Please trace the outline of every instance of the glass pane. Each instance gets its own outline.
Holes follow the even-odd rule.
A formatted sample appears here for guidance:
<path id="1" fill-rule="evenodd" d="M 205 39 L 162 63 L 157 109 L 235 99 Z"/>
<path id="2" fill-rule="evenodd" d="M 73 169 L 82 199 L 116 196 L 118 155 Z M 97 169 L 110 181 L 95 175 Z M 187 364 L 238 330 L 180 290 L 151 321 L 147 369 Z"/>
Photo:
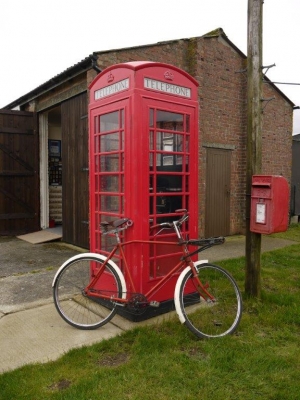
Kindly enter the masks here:
<path id="1" fill-rule="evenodd" d="M 124 109 L 121 110 L 121 115 L 120 128 L 124 129 L 125 120 L 124 119 Z"/>
<path id="2" fill-rule="evenodd" d="M 94 151 L 95 153 L 99 153 L 100 151 L 100 144 L 99 135 L 95 135 L 94 138 Z"/>
<path id="3" fill-rule="evenodd" d="M 177 192 L 181 192 L 182 190 L 182 175 L 168 175 L 161 174 L 157 175 L 157 192 L 173 192 L 171 193 Z"/>
<path id="4" fill-rule="evenodd" d="M 114 175 L 103 175 L 105 176 L 101 176 L 101 184 L 100 191 L 105 192 L 119 192 L 119 177 Z"/>
<path id="5" fill-rule="evenodd" d="M 154 126 L 154 110 L 152 109 L 150 109 L 149 116 L 149 126 L 152 127 Z"/>
<path id="6" fill-rule="evenodd" d="M 149 156 L 149 163 L 150 167 L 153 167 L 153 153 L 150 153 Z M 151 169 L 152 171 L 152 168 Z"/>
<path id="7" fill-rule="evenodd" d="M 119 196 L 102 195 L 101 198 L 101 211 L 108 212 L 114 212 L 116 213 L 120 211 L 120 200 Z"/>
<path id="8" fill-rule="evenodd" d="M 156 147 L 157 150 L 160 150 L 172 152 L 183 152 L 183 135 L 164 132 L 157 132 Z"/>
<path id="9" fill-rule="evenodd" d="M 111 155 L 104 155 L 100 157 L 101 161 L 101 171 L 104 172 L 117 172 L 120 170 L 119 159 L 119 155 L 117 154 L 113 154 Z"/>
<path id="10" fill-rule="evenodd" d="M 174 135 L 170 134 L 163 134 L 162 147 L 163 147 L 162 150 L 167 151 L 173 152 L 174 150 Z"/>
<path id="11" fill-rule="evenodd" d="M 187 174 L 185 178 L 186 182 L 186 189 L 185 187 L 186 192 L 189 192 L 189 177 Z"/>
<path id="12" fill-rule="evenodd" d="M 156 127 L 159 128 L 176 131 L 183 131 L 183 114 L 181 114 L 170 112 L 165 111 L 157 110 L 156 117 Z"/>
<path id="13" fill-rule="evenodd" d="M 175 147 L 174 151 L 177 152 L 183 152 L 183 135 L 179 134 L 178 133 L 175 137 Z"/>
<path id="14" fill-rule="evenodd" d="M 100 157 L 99 155 L 95 155 L 94 160 L 94 164 L 95 172 L 99 172 L 100 170 Z"/>
<path id="15" fill-rule="evenodd" d="M 113 112 L 106 114 L 100 116 L 100 131 L 101 133 L 113 130 L 117 130 L 119 127 L 119 111 L 114 111 L 116 112 Z"/>
<path id="16" fill-rule="evenodd" d="M 186 115 L 186 132 L 190 133 L 190 116 L 188 115 Z"/>
<path id="17" fill-rule="evenodd" d="M 121 153 L 120 155 L 121 165 L 119 167 L 119 171 L 124 171 L 124 153 Z"/>
<path id="18" fill-rule="evenodd" d="M 188 154 L 189 150 L 190 145 L 189 147 L 190 140 L 190 137 L 188 136 L 186 136 L 185 144 L 186 148 L 185 150 Z"/>
<path id="19" fill-rule="evenodd" d="M 111 252 L 116 244 L 116 240 L 115 236 L 105 235 L 101 235 L 101 250 L 108 251 L 106 252 Z"/>
<path id="20" fill-rule="evenodd" d="M 162 147 L 163 140 L 162 139 L 163 132 L 157 132 L 156 137 L 156 149 L 158 150 L 162 150 L 163 145 Z"/>
<path id="21" fill-rule="evenodd" d="M 101 152 L 105 152 L 118 151 L 120 146 L 119 134 L 118 132 L 116 133 L 102 135 L 100 141 L 101 139 L 100 147 L 101 145 Z"/>
<path id="22" fill-rule="evenodd" d="M 182 196 L 157 196 L 156 211 L 157 214 L 173 213 L 178 209 L 182 208 Z"/>
<path id="23" fill-rule="evenodd" d="M 154 139 L 153 135 L 154 135 L 153 131 L 150 131 L 149 134 L 149 146 L 150 150 L 154 150 Z"/>
<path id="24" fill-rule="evenodd" d="M 120 134 L 120 150 L 123 150 L 124 148 L 124 131 L 121 131 Z"/>
<path id="25" fill-rule="evenodd" d="M 161 158 L 162 158 L 161 154 L 157 154 L 156 157 L 156 167 L 161 166 Z"/>
<path id="26" fill-rule="evenodd" d="M 173 166 L 174 162 L 174 157 L 173 155 L 169 156 L 171 155 L 163 155 L 163 166 Z"/>
<path id="27" fill-rule="evenodd" d="M 176 165 L 182 165 L 182 156 L 180 156 L 176 155 Z"/>

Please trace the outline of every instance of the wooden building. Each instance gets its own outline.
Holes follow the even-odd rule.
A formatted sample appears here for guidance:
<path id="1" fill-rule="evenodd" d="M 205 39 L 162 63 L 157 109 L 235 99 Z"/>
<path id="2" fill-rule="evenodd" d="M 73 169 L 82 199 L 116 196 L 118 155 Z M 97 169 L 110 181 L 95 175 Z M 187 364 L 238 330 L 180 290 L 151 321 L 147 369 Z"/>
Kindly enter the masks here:
<path id="1" fill-rule="evenodd" d="M 47 228 L 51 222 L 62 223 L 64 241 L 83 247 L 89 248 L 88 131 L 87 109 L 88 105 L 88 85 L 100 71 L 114 64 L 133 61 L 155 61 L 175 65 L 193 76 L 199 84 L 199 231 L 202 236 L 243 234 L 245 227 L 246 136 L 247 132 L 247 85 L 246 56 L 231 42 L 221 28 L 200 37 L 176 40 L 136 47 L 96 52 L 8 105 L 0 113 L 0 234 L 15 234 Z M 291 182 L 293 103 L 265 76 L 262 95 L 266 99 L 275 98 L 263 104 L 263 174 L 283 175 Z"/>

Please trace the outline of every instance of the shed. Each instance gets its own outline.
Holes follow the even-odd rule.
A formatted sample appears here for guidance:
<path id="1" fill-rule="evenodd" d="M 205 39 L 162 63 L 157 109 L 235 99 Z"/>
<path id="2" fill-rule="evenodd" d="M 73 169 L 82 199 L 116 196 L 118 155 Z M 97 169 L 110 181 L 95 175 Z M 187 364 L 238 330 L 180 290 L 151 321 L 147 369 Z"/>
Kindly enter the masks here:
<path id="1" fill-rule="evenodd" d="M 147 60 L 172 64 L 193 76 L 199 82 L 199 133 L 201 137 L 199 151 L 199 201 L 198 208 L 200 236 L 209 236 L 243 234 L 245 229 L 246 140 L 247 128 L 247 91 L 246 57 L 228 38 L 220 28 L 203 36 L 162 42 L 135 47 L 96 52 L 8 105 L 0 111 L 0 217 L 1 221 L 0 234 L 16 234 L 47 228 L 50 223 L 62 224 L 64 241 L 89 249 L 88 134 L 87 108 L 88 104 L 88 86 L 98 72 L 116 63 Z M 265 76 L 263 90 L 264 98 L 275 97 L 263 110 L 263 174 L 281 174 L 291 181 L 293 103 Z M 32 120 L 29 128 L 24 116 Z M 30 147 L 32 156 L 24 155 Z M 26 138 L 32 140 L 26 144 Z"/>

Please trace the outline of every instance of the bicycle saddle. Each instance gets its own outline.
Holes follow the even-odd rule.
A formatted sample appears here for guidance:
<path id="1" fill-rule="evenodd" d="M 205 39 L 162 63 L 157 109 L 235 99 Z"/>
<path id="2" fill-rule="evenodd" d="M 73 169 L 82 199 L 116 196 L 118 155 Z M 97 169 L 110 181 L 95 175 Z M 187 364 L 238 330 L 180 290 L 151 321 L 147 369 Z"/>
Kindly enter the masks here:
<path id="1" fill-rule="evenodd" d="M 116 228 L 122 225 L 128 221 L 130 219 L 126 218 L 121 218 L 123 219 L 119 219 L 112 221 L 109 222 L 105 221 L 101 222 L 100 225 L 105 228 L 106 227 L 111 226 Z"/>

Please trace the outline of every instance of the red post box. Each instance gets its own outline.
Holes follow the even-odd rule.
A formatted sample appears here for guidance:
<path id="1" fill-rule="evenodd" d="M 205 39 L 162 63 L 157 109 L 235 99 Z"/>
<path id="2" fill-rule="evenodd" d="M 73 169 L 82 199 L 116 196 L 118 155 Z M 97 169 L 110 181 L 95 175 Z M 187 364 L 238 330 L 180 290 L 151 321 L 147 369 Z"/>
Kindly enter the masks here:
<path id="1" fill-rule="evenodd" d="M 251 203 L 251 210 L 250 231 L 263 234 L 268 234 L 286 231 L 288 226 L 289 200 L 289 189 L 287 180 L 283 176 L 265 175 L 254 175 L 252 178 Z"/>
<path id="2" fill-rule="evenodd" d="M 178 219 L 175 209 L 186 208 L 189 212 L 189 221 L 185 228 L 184 233 L 192 238 L 198 236 L 198 82 L 184 71 L 167 64 L 151 62 L 129 62 L 109 67 L 99 74 L 90 85 L 89 122 L 89 131 L 90 145 L 89 149 L 90 209 L 90 237 L 91 251 L 104 254 L 108 254 L 113 244 L 113 237 L 100 235 L 100 222 L 126 217 L 133 219 L 133 226 L 124 232 L 123 241 L 150 240 L 154 237 L 149 225 Z M 125 256 L 131 271 L 136 290 L 143 293 L 151 289 L 179 260 L 172 255 L 178 251 L 177 245 L 160 246 L 135 243 L 134 248 L 130 245 L 124 247 Z M 163 302 L 173 299 L 176 275 L 156 295 L 156 300 Z M 154 238 L 161 241 L 176 242 L 176 235 L 167 230 Z M 115 259 L 122 269 L 122 260 Z"/>

